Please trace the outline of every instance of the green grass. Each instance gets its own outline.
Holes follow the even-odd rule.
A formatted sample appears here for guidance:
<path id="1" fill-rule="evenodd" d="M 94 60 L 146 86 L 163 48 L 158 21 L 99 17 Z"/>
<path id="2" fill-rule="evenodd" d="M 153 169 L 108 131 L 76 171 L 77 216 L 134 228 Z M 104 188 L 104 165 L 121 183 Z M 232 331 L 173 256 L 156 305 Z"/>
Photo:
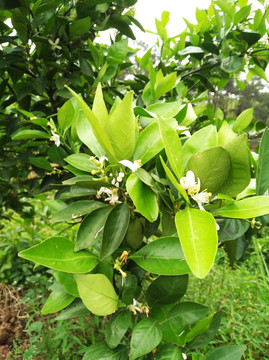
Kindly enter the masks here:
<path id="1" fill-rule="evenodd" d="M 247 257 L 244 262 L 240 262 L 231 270 L 228 260 L 224 259 L 221 263 L 215 265 L 209 274 L 205 279 L 201 280 L 191 277 L 186 298 L 191 301 L 195 301 L 208 306 L 214 312 L 222 309 L 224 313 L 222 319 L 222 323 L 217 335 L 211 344 L 220 345 L 220 344 L 247 345 L 247 350 L 244 356 L 244 360 L 269 360 L 269 288 L 268 277 L 266 277 L 266 269 L 265 262 L 268 239 L 263 239 L 253 239 L 253 245 L 248 252 Z"/>

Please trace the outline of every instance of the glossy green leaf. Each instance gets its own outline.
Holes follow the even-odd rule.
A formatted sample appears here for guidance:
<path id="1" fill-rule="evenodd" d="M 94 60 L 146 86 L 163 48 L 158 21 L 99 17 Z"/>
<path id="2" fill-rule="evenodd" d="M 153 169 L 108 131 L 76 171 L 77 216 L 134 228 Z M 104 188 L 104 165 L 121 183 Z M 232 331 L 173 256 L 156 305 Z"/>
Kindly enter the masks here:
<path id="1" fill-rule="evenodd" d="M 170 308 L 158 305 L 152 309 L 152 313 L 153 317 L 159 321 L 163 334 L 163 339 L 169 342 L 172 342 L 180 346 L 185 346 L 185 338 L 188 331 L 190 325 L 194 324 L 206 315 L 208 311 L 208 308 L 202 305 L 196 303 L 190 302 L 182 302 L 175 305 Z"/>
<path id="2" fill-rule="evenodd" d="M 104 226 L 106 222 L 108 215 L 112 211 L 113 207 L 108 205 L 108 206 L 95 210 L 85 217 L 80 226 L 77 235 L 74 251 L 77 251 L 88 248 L 94 245 L 98 240 L 102 239 Z"/>
<path id="3" fill-rule="evenodd" d="M 197 116 L 195 112 L 194 111 L 193 107 L 191 103 L 190 103 L 186 105 L 182 105 L 182 113 L 178 114 L 179 115 L 179 119 L 176 117 L 180 124 L 180 126 L 184 126 L 187 127 L 189 126 L 196 120 Z M 182 121 L 180 115 L 184 115 L 185 112 L 185 115 Z M 185 108 L 186 106 L 186 114 L 185 111 L 184 106 Z"/>
<path id="4" fill-rule="evenodd" d="M 30 163 L 37 167 L 44 169 L 48 171 L 52 171 L 53 169 L 53 168 L 50 164 L 50 163 L 46 158 L 42 157 L 29 157 L 29 159 Z"/>
<path id="5" fill-rule="evenodd" d="M 196 46 L 187 46 L 187 47 L 180 51 L 179 50 L 179 55 L 184 56 L 196 54 L 203 54 L 204 52 L 205 51 L 201 48 Z"/>
<path id="6" fill-rule="evenodd" d="M 226 345 L 215 349 L 206 356 L 206 360 L 240 360 L 242 357 L 246 349 L 246 346 L 245 346 Z"/>
<path id="7" fill-rule="evenodd" d="M 69 188 L 71 189 L 67 190 L 67 189 L 60 193 L 60 199 L 65 199 L 69 200 L 74 198 L 85 197 L 89 198 L 89 196 L 94 195 L 98 194 L 97 193 L 96 189 L 92 189 L 87 187 L 88 186 L 79 186 L 75 185 Z"/>
<path id="8" fill-rule="evenodd" d="M 87 274 L 85 275 L 77 275 L 76 279 L 80 296 L 84 304 L 92 313 L 96 315 L 103 316 L 111 314 L 117 309 L 118 301 L 118 297 L 111 283 L 105 275 L 101 274 Z"/>
<path id="9" fill-rule="evenodd" d="M 164 121 L 159 118 L 158 121 L 160 133 L 168 160 L 171 167 L 178 179 L 180 179 L 182 175 L 182 149 L 181 142 L 178 136 L 176 131 L 168 124 Z"/>
<path id="10" fill-rule="evenodd" d="M 91 24 L 91 17 L 84 17 L 84 18 L 73 21 L 69 26 L 70 35 L 73 36 L 83 35 L 85 33 L 89 31 Z"/>
<path id="11" fill-rule="evenodd" d="M 133 98 L 133 93 L 129 92 L 124 98 L 116 107 L 114 111 L 110 114 L 105 127 L 105 131 L 109 138 L 116 158 L 118 161 L 131 158 L 133 154 L 135 147 L 135 140 L 136 124 L 132 106 Z"/>
<path id="12" fill-rule="evenodd" d="M 178 73 L 174 72 L 172 73 L 171 73 L 162 78 L 161 80 L 157 82 L 155 90 L 155 98 L 157 99 L 159 98 L 166 93 L 173 89 L 176 83 L 177 78 L 177 74 Z"/>
<path id="13" fill-rule="evenodd" d="M 93 170 L 99 170 L 98 166 L 93 162 L 89 159 L 91 159 L 91 156 L 83 153 L 79 153 L 75 154 L 72 154 L 65 158 L 66 163 L 67 162 L 78 169 L 88 172 L 90 172 Z"/>
<path id="14" fill-rule="evenodd" d="M 204 278 L 208 273 L 214 262 L 217 250 L 217 246 L 218 242 L 216 224 L 214 217 L 208 212 L 187 207 L 187 208 L 177 213 L 175 219 L 177 230 L 182 248 L 187 262 L 193 274 L 199 278 Z"/>
<path id="15" fill-rule="evenodd" d="M 251 9 L 251 5 L 247 5 L 249 6 L 245 6 L 240 9 L 240 10 L 235 13 L 234 18 L 234 24 L 238 24 L 244 20 L 249 16 Z"/>
<path id="16" fill-rule="evenodd" d="M 135 173 L 132 173 L 128 178 L 126 184 L 127 191 L 133 201 L 137 211 L 140 213 L 151 222 L 155 221 L 157 219 L 159 212 L 158 207 L 157 198 L 155 194 L 147 185 L 143 183 Z"/>
<path id="17" fill-rule="evenodd" d="M 156 360 L 182 360 L 184 359 L 180 350 L 175 346 L 171 344 L 164 344 L 159 350 L 158 348 L 157 356 Z"/>
<path id="18" fill-rule="evenodd" d="M 106 153 L 112 163 L 116 163 L 118 161 L 116 161 L 113 149 L 109 139 L 106 133 L 96 117 L 93 112 L 81 97 L 75 92 L 69 88 L 67 87 L 68 89 L 76 100 L 87 118 L 90 122 L 92 126 L 92 129 L 97 140 Z"/>
<path id="19" fill-rule="evenodd" d="M 11 135 L 12 140 L 25 140 L 39 138 L 49 139 L 51 136 L 51 135 L 45 132 L 39 130 L 23 129 L 22 129 L 15 132 Z"/>
<path id="20" fill-rule="evenodd" d="M 57 312 L 67 307 L 75 298 L 75 297 L 67 293 L 63 290 L 58 290 L 60 291 L 52 291 L 52 292 L 46 301 L 41 311 L 43 315 Z"/>
<path id="21" fill-rule="evenodd" d="M 112 317 L 106 327 L 105 335 L 106 341 L 109 347 L 113 348 L 117 347 L 124 336 L 128 328 L 132 326 L 131 312 L 127 310 L 128 311 L 122 311 Z"/>
<path id="22" fill-rule="evenodd" d="M 210 148 L 217 146 L 217 134 L 216 129 L 213 125 L 209 125 L 209 126 L 203 128 L 194 133 L 184 144 L 182 148 L 183 166 L 183 171 L 187 164 L 187 163 L 193 154 L 198 153 L 196 152 L 201 152 Z"/>
<path id="23" fill-rule="evenodd" d="M 236 119 L 236 120 L 233 126 L 233 131 L 236 132 L 243 130 L 248 127 L 248 126 L 251 122 L 253 118 L 253 108 L 251 108 L 244 110 Z"/>
<path id="24" fill-rule="evenodd" d="M 227 57 L 222 60 L 220 68 L 224 71 L 228 73 L 234 73 L 239 70 L 240 70 L 243 64 L 243 58 L 236 55 L 232 55 L 232 56 Z"/>
<path id="25" fill-rule="evenodd" d="M 127 360 L 128 356 L 128 349 L 126 346 L 120 345 L 115 349 L 111 349 L 103 342 L 99 342 L 95 344 L 90 346 L 83 357 L 82 360 L 101 360 L 99 359 L 106 360 Z"/>
<path id="26" fill-rule="evenodd" d="M 141 267 L 147 271 L 157 274 L 162 275 L 180 275 L 190 273 L 190 269 L 187 264 L 182 251 L 179 241 L 178 237 L 163 237 L 150 243 L 135 253 L 130 257 L 133 260 Z"/>
<path id="27" fill-rule="evenodd" d="M 196 177 L 200 179 L 201 185 L 201 190 L 206 189 L 213 194 L 221 191 L 221 187 L 227 179 L 230 171 L 231 164 L 229 156 L 227 151 L 223 148 L 218 146 L 206 150 L 202 152 L 199 152 L 193 155 L 189 160 L 186 167 L 186 171 L 192 170 Z"/>
<path id="28" fill-rule="evenodd" d="M 90 175 L 79 175 L 81 176 L 76 176 L 64 181 L 63 180 L 63 185 L 75 185 L 87 186 L 91 188 L 97 189 L 103 187 L 108 187 L 112 184 L 103 180 L 99 180 Z"/>
<path id="29" fill-rule="evenodd" d="M 144 231 L 142 222 L 139 218 L 135 217 L 131 219 L 130 220 L 129 225 L 126 233 L 125 236 L 124 240 L 128 246 L 129 246 L 134 250 L 135 250 L 140 246 L 143 241 L 144 235 Z"/>
<path id="30" fill-rule="evenodd" d="M 231 196 L 235 196 L 239 193 L 243 191 L 248 185 L 250 181 L 250 171 L 249 152 L 248 147 L 247 138 L 246 134 L 241 134 L 240 136 L 236 136 L 230 128 L 228 124 L 224 122 L 218 134 L 218 141 L 219 145 L 223 147 L 228 153 L 230 158 L 231 163 L 231 167 L 229 175 L 227 181 L 223 185 L 221 191 L 224 194 Z"/>
<path id="31" fill-rule="evenodd" d="M 162 150 L 164 145 L 160 136 L 159 128 L 157 123 L 153 123 L 149 125 L 142 131 L 137 140 L 133 156 L 134 161 L 135 160 L 141 160 L 142 164 L 144 164 L 152 158 Z"/>
<path id="32" fill-rule="evenodd" d="M 239 219 L 252 218 L 269 214 L 269 196 L 251 196 L 253 197 L 246 198 L 242 200 L 236 201 L 229 205 L 214 211 L 214 216 L 219 216 Z"/>
<path id="33" fill-rule="evenodd" d="M 268 190 L 269 184 L 269 165 L 268 167 L 269 161 L 269 132 L 268 128 L 266 128 L 263 134 L 259 149 L 258 167 L 257 171 L 256 184 L 256 194 L 258 195 L 262 195 Z"/>
<path id="34" fill-rule="evenodd" d="M 78 294 L 77 285 L 74 276 L 74 274 L 67 273 L 54 270 L 52 273 L 54 277 L 60 285 L 62 285 L 65 291 L 69 294 L 76 297 L 79 297 L 79 292 Z"/>
<path id="35" fill-rule="evenodd" d="M 159 326 L 157 322 L 151 318 L 146 318 L 137 323 L 133 330 L 131 341 L 131 349 L 129 359 L 134 360 L 141 356 L 145 355 L 155 348 L 160 342 L 162 338 L 162 333 Z"/>
<path id="36" fill-rule="evenodd" d="M 58 315 L 55 319 L 56 320 L 62 320 L 71 319 L 75 317 L 85 315 L 89 315 L 91 314 L 89 311 L 82 302 L 80 298 L 76 298 L 73 302 Z"/>
<path id="37" fill-rule="evenodd" d="M 66 238 L 57 236 L 49 238 L 34 246 L 28 249 L 21 251 L 18 255 L 23 258 L 32 261 L 36 263 L 56 270 L 65 272 L 70 273 L 85 273 L 90 271 L 97 265 L 98 261 L 97 256 L 87 251 L 82 251 L 78 253 L 74 253 L 74 243 Z"/>
<path id="38" fill-rule="evenodd" d="M 191 341 L 192 340 L 196 337 L 202 334 L 208 330 L 213 319 L 214 314 L 213 316 L 213 314 L 200 320 L 195 324 L 187 334 L 185 338 L 186 343 Z"/>
<path id="39" fill-rule="evenodd" d="M 179 101 L 176 101 L 172 102 L 161 102 L 152 104 L 147 107 L 146 110 L 157 115 L 158 115 L 163 118 L 171 118 L 175 116 L 179 111 L 181 106 L 181 104 Z"/>
<path id="40" fill-rule="evenodd" d="M 109 214 L 106 222 L 104 226 L 104 230 L 100 254 L 100 260 L 102 260 L 113 253 L 119 246 L 123 240 L 127 230 L 129 224 L 130 214 L 129 205 L 125 203 L 119 204 L 115 206 Z"/>
<path id="41" fill-rule="evenodd" d="M 51 222 L 57 222 L 73 220 L 87 214 L 89 214 L 93 211 L 105 206 L 107 206 L 103 203 L 92 200 L 81 200 L 73 203 L 69 205 L 63 209 L 58 212 L 52 217 Z"/>
<path id="42" fill-rule="evenodd" d="M 209 343 L 214 337 L 218 331 L 220 326 L 221 320 L 223 314 L 222 311 L 217 311 L 213 316 L 212 321 L 211 321 L 208 329 L 194 338 L 193 340 L 188 342 L 188 348 L 197 350 L 199 348 L 203 347 Z M 197 323 L 197 327 L 195 326 L 198 331 L 200 327 L 203 327 L 203 320 L 205 319 L 201 319 L 202 324 Z M 190 333 L 193 331 L 191 330 L 190 329 Z M 187 336 L 190 336 L 191 334 L 189 335 L 188 333 Z"/>
<path id="43" fill-rule="evenodd" d="M 64 103 L 62 107 L 58 110 L 57 117 L 60 129 L 64 132 L 65 131 L 71 126 L 75 118 L 76 114 L 76 112 L 73 103 L 74 100 L 73 99 L 69 99 L 68 101 Z"/>
<path id="44" fill-rule="evenodd" d="M 119 41 L 117 41 L 108 48 L 107 60 L 109 63 L 118 64 L 119 64 L 125 60 L 128 50 L 128 39 L 126 38 Z"/>
<path id="45" fill-rule="evenodd" d="M 218 222 L 220 228 L 218 232 L 218 237 L 219 241 L 229 241 L 234 240 L 238 238 L 244 234 L 248 229 L 250 225 L 248 222 L 234 219 L 223 219 Z"/>
<path id="46" fill-rule="evenodd" d="M 99 157 L 104 156 L 105 152 L 97 140 L 92 129 L 92 125 L 91 124 L 82 111 L 83 110 L 80 110 L 78 116 L 76 127 L 77 134 L 79 138 L 93 153 Z"/>
<path id="47" fill-rule="evenodd" d="M 146 295 L 147 302 L 150 307 L 152 307 L 157 304 L 164 305 L 177 302 L 185 293 L 187 289 L 188 281 L 188 275 L 181 275 L 177 276 L 159 276 L 155 281 L 151 283 L 147 290 Z"/>

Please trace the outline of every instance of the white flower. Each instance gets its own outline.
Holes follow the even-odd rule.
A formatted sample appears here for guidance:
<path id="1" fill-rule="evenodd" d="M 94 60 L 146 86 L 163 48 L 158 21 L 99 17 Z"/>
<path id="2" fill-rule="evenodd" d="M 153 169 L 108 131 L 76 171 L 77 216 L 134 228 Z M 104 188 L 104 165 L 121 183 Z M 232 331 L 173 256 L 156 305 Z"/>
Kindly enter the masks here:
<path id="1" fill-rule="evenodd" d="M 104 187 L 101 187 L 98 191 L 96 197 L 96 198 L 100 198 L 103 193 L 107 191 L 105 190 L 110 190 Z"/>
<path id="2" fill-rule="evenodd" d="M 51 48 L 54 52 L 56 49 L 62 49 L 62 47 L 58 45 L 60 40 L 58 37 L 55 41 L 55 43 L 53 40 L 49 39 L 48 41 L 51 46 Z"/>
<path id="3" fill-rule="evenodd" d="M 51 130 L 52 134 L 52 137 L 50 139 L 52 142 L 53 140 L 55 144 L 58 148 L 60 145 L 60 139 L 59 135 L 53 132 L 53 130 Z"/>
<path id="4" fill-rule="evenodd" d="M 205 190 L 200 193 L 192 194 L 191 196 L 197 203 L 200 209 L 201 210 L 205 210 L 202 205 L 203 204 L 208 204 L 209 202 L 209 198 L 212 194 L 210 193 Z"/>
<path id="5" fill-rule="evenodd" d="M 104 156 L 103 156 L 99 158 L 99 160 L 101 167 L 103 167 L 105 159 L 107 162 L 108 160 L 108 158 Z"/>
<path id="6" fill-rule="evenodd" d="M 123 160 L 118 163 L 120 163 L 125 166 L 132 170 L 132 172 L 134 172 L 139 168 L 143 165 L 142 164 L 141 160 L 136 160 L 133 162 L 132 162 L 128 160 Z"/>
<path id="7" fill-rule="evenodd" d="M 117 194 L 118 192 L 118 188 L 113 188 L 112 190 L 108 189 L 107 188 L 104 192 L 109 196 L 104 200 L 106 201 L 110 201 L 108 202 L 112 205 L 118 204 L 116 203 L 121 203 L 121 201 L 119 201 L 119 198 Z"/>
<path id="8" fill-rule="evenodd" d="M 191 195 L 196 194 L 200 189 L 200 180 L 198 177 L 198 182 L 195 181 L 195 176 L 193 172 L 192 171 L 188 171 L 186 175 L 186 177 L 182 177 L 180 180 L 180 183 L 183 188 L 188 191 L 188 194 Z"/>
<path id="9" fill-rule="evenodd" d="M 139 306 L 140 304 L 134 299 L 133 298 L 133 303 L 130 305 L 128 305 L 128 308 L 132 310 L 136 316 L 136 312 L 137 310 L 140 314 L 141 312 L 141 308 Z"/>

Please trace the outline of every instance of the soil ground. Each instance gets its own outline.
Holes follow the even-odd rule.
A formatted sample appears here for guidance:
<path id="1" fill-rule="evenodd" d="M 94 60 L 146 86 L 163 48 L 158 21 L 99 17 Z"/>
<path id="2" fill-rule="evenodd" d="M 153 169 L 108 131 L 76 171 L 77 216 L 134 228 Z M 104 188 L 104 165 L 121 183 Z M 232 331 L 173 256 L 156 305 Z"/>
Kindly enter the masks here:
<path id="1" fill-rule="evenodd" d="M 0 360 L 4 360 L 8 358 L 9 351 L 11 350 L 13 344 L 13 340 L 23 337 L 23 331 L 26 320 L 28 316 L 26 310 L 25 306 L 20 302 L 21 298 L 18 292 L 11 286 L 0 283 Z"/>

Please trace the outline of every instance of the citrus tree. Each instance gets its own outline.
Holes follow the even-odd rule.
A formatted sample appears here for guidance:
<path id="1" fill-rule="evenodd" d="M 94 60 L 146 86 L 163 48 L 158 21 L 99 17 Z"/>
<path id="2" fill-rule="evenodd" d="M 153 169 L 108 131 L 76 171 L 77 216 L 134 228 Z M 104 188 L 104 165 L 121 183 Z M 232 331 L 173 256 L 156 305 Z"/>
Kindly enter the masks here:
<path id="1" fill-rule="evenodd" d="M 159 64 L 154 65 L 149 51 L 138 62 L 148 75 L 134 73 L 132 78 L 117 80 L 117 73 L 120 67 L 131 67 L 124 62 L 129 50 L 124 31 L 108 49 L 99 66 L 100 70 L 95 80 L 82 82 L 88 88 L 87 92 L 66 79 L 61 90 L 69 99 L 61 106 L 55 118 L 46 118 L 46 126 L 35 123 L 35 129 L 54 141 L 53 159 L 46 152 L 31 161 L 38 167 L 45 161 L 64 178 L 55 195 L 53 222 L 64 222 L 77 228 L 76 239 L 70 239 L 57 235 L 19 253 L 21 257 L 50 268 L 55 279 L 51 293 L 42 310 L 44 314 L 62 311 L 56 319 L 65 319 L 80 315 L 95 314 L 108 320 L 103 340 L 90 346 L 82 359 L 182 359 L 186 356 L 193 359 L 240 359 L 246 347 L 225 344 L 206 353 L 202 350 L 217 332 L 221 319 L 221 312 L 211 314 L 206 306 L 183 300 L 190 274 L 202 279 L 206 276 L 215 262 L 223 256 L 223 247 L 227 251 L 231 261 L 241 256 L 254 231 L 266 222 L 269 211 L 268 184 L 268 129 L 264 130 L 259 148 L 254 154 L 249 150 L 248 133 L 258 131 L 253 120 L 253 108 L 246 109 L 235 119 L 224 119 L 221 109 L 211 106 L 207 91 L 219 91 L 233 75 L 237 79 L 238 87 L 242 85 L 239 74 L 246 71 L 249 81 L 254 74 L 266 79 L 265 69 L 268 61 L 268 46 L 265 40 L 268 17 L 267 7 L 253 12 L 248 1 L 213 1 L 207 11 L 196 10 L 198 25 L 187 23 L 187 30 L 171 39 L 165 29 L 170 16 L 166 11 L 156 23 L 161 53 Z M 31 140 L 40 139 L 39 134 L 33 134 L 33 126 L 30 119 L 25 127 L 20 127 L 12 136 L 13 140 L 26 140 L 25 131 L 32 134 Z M 94 62 L 97 58 L 98 45 L 88 41 L 87 46 Z M 62 44 L 53 40 L 54 52 Z M 108 2 L 100 0 L 99 5 L 106 6 Z M 42 140 L 45 146 L 49 140 Z"/>

